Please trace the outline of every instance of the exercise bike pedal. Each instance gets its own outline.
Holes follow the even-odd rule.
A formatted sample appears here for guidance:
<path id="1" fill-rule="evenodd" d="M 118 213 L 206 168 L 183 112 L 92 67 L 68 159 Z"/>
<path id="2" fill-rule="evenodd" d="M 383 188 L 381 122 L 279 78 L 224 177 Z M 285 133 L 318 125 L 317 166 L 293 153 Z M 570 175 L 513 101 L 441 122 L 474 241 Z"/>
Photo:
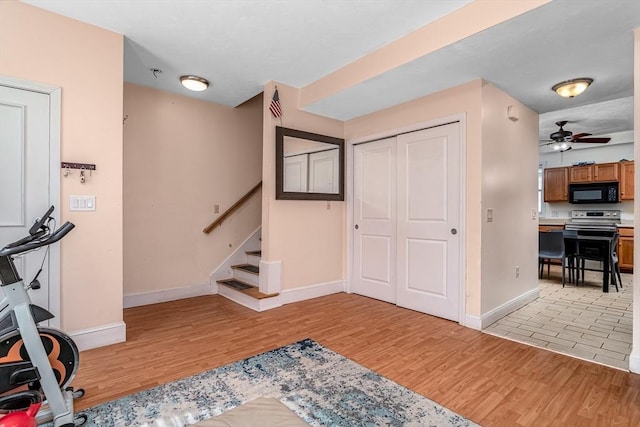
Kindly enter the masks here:
<path id="1" fill-rule="evenodd" d="M 85 390 L 82 388 L 80 388 L 76 390 L 75 391 L 73 387 L 67 387 L 66 386 L 65 391 L 71 391 L 73 399 L 77 399 L 82 398 L 85 394 Z"/>

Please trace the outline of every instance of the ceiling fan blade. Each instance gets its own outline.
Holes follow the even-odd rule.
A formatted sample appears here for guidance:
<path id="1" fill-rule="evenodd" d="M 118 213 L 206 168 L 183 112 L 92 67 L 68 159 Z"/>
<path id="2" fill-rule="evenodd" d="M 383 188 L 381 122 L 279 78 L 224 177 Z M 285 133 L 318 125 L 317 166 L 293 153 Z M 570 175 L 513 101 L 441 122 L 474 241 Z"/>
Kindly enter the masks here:
<path id="1" fill-rule="evenodd" d="M 581 138 L 592 135 L 593 134 L 587 133 L 581 133 L 574 135 L 570 138 L 574 141 Z"/>
<path id="2" fill-rule="evenodd" d="M 605 143 L 609 142 L 612 138 L 579 138 L 574 140 L 573 141 L 573 142 L 580 143 Z"/>

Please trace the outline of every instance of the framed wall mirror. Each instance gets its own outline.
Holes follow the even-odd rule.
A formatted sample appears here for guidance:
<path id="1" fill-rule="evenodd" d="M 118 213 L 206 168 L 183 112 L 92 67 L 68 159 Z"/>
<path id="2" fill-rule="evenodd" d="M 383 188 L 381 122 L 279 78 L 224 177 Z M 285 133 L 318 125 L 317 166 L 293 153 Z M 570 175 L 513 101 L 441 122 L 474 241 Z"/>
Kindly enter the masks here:
<path id="1" fill-rule="evenodd" d="M 276 126 L 276 200 L 327 200 L 344 201 L 344 139 L 293 129 Z"/>

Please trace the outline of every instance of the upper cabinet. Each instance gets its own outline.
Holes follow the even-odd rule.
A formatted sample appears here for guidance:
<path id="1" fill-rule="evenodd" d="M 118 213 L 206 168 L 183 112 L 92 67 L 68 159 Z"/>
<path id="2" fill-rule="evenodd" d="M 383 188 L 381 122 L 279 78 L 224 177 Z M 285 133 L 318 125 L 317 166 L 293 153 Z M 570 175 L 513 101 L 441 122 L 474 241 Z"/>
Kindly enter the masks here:
<path id="1" fill-rule="evenodd" d="M 544 170 L 544 202 L 551 202 L 568 201 L 568 190 L 569 168 L 565 167 L 561 167 L 557 168 L 549 168 Z"/>
<path id="2" fill-rule="evenodd" d="M 620 200 L 634 200 L 634 164 L 633 160 L 628 162 L 620 162 Z"/>
<path id="3" fill-rule="evenodd" d="M 600 164 L 596 164 L 570 167 L 570 183 L 610 182 L 617 181 L 620 180 L 619 163 L 604 163 Z"/>
<path id="4" fill-rule="evenodd" d="M 619 163 L 605 163 L 601 164 L 593 164 L 594 172 L 594 182 L 611 182 L 619 180 Z"/>
<path id="5" fill-rule="evenodd" d="M 570 172 L 569 174 L 571 183 L 584 183 L 593 182 L 593 165 L 586 165 L 584 166 L 576 166 L 569 168 Z"/>
<path id="6" fill-rule="evenodd" d="M 544 202 L 557 202 L 568 201 L 568 188 L 569 184 L 599 182 L 619 182 L 620 196 L 620 201 L 634 199 L 634 161 L 625 161 L 623 162 L 594 164 L 588 165 L 565 167 L 549 168 L 544 170 Z"/>

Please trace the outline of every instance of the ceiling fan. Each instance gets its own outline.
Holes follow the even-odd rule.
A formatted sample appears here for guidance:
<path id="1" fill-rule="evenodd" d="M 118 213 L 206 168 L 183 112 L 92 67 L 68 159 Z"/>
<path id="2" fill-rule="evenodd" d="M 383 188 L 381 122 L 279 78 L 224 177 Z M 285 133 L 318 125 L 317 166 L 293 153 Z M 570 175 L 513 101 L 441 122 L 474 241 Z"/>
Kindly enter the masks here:
<path id="1" fill-rule="evenodd" d="M 569 121 L 559 121 L 555 123 L 559 127 L 558 131 L 554 132 L 549 135 L 550 140 L 546 140 L 546 143 L 540 145 L 543 146 L 553 146 L 554 150 L 558 150 L 562 152 L 572 149 L 571 143 L 608 143 L 612 138 L 590 137 L 591 133 L 580 133 L 575 135 L 570 131 L 562 129 Z"/>

